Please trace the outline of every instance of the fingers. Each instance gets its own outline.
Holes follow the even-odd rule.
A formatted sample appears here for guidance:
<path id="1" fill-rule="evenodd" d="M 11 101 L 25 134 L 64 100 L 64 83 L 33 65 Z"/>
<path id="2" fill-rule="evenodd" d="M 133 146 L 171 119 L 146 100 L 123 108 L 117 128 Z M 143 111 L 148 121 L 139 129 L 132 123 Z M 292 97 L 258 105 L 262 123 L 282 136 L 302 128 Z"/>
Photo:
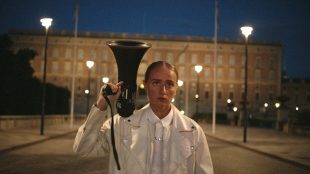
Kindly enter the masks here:
<path id="1" fill-rule="evenodd" d="M 109 95 L 108 97 L 111 102 L 114 102 L 120 95 L 121 91 L 121 87 L 123 83 L 122 81 L 116 84 L 110 83 L 109 83 L 105 85 L 103 85 L 100 89 L 98 96 L 97 103 L 96 102 L 97 107 L 101 110 L 105 110 L 107 108 L 107 104 L 102 94 L 103 94 L 102 91 L 104 91 L 106 87 L 106 85 L 110 85 L 108 86 L 110 87 L 112 91 L 115 95 Z"/>

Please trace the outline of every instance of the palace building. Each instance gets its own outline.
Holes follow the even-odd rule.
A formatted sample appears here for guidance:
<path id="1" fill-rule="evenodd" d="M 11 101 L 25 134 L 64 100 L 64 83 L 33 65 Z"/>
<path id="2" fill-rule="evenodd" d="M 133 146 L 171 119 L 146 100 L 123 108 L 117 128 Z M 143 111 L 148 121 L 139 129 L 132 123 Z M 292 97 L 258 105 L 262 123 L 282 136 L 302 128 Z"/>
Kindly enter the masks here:
<path id="1" fill-rule="evenodd" d="M 138 69 L 137 84 L 139 87 L 137 94 L 137 106 L 140 107 L 148 101 L 142 86 L 141 86 L 147 66 L 153 61 L 164 60 L 169 62 L 177 67 L 179 74 L 179 80 L 183 80 L 183 85 L 179 87 L 178 93 L 173 103 L 191 117 L 195 112 L 206 113 L 211 113 L 212 109 L 214 74 L 216 67 L 216 100 L 217 112 L 226 112 L 227 108 L 227 99 L 230 99 L 239 110 L 241 109 L 242 96 L 244 95 L 244 82 L 245 72 L 244 68 L 245 60 L 245 44 L 242 36 L 237 40 L 231 40 L 219 39 L 217 46 L 217 57 L 214 59 L 214 53 L 215 47 L 212 39 L 204 37 L 139 34 L 115 33 L 89 33 L 91 32 L 80 33 L 76 39 L 72 33 L 62 31 L 58 32 L 50 32 L 48 38 L 47 61 L 47 82 L 63 87 L 71 91 L 72 83 L 74 59 L 76 63 L 75 84 L 75 113 L 85 113 L 86 94 L 84 92 L 88 87 L 88 79 L 90 78 L 90 88 L 91 104 L 96 101 L 96 97 L 101 85 L 103 85 L 102 78 L 107 77 L 113 82 L 117 82 L 117 66 L 112 52 L 106 44 L 107 41 L 114 40 L 136 40 L 149 43 L 153 46 L 146 53 L 143 58 Z M 257 112 L 263 107 L 264 103 L 273 103 L 281 92 L 281 85 L 282 47 L 280 43 L 252 42 L 250 38 L 248 49 L 248 91 L 247 95 L 249 112 Z M 34 76 L 40 79 L 43 77 L 43 69 L 45 42 L 45 35 L 43 32 L 27 31 L 10 31 L 9 34 L 13 41 L 15 51 L 24 48 L 29 48 L 34 50 L 38 53 L 31 64 L 35 71 Z M 90 76 L 88 74 L 89 70 L 85 62 L 89 60 L 94 60 L 94 65 L 90 70 Z M 201 65 L 203 69 L 198 75 L 194 69 L 195 65 Z M 199 100 L 194 97 L 198 92 Z"/>

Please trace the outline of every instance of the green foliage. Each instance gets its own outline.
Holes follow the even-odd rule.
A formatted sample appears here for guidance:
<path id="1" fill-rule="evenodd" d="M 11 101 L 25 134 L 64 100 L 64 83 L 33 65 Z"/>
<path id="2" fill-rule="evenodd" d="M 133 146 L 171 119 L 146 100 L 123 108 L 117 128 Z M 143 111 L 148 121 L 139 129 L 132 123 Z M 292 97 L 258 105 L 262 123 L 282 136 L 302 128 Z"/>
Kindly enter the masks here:
<path id="1" fill-rule="evenodd" d="M 39 79 L 34 78 L 33 75 L 34 71 L 29 62 L 34 59 L 36 54 L 35 50 L 26 49 L 22 49 L 15 53 L 11 50 L 12 42 L 7 35 L 0 35 L 0 96 L 1 100 L 0 105 L 0 115 L 35 114 L 41 114 L 41 108 L 42 84 Z M 47 84 L 46 89 L 46 114 L 60 114 L 68 112 L 68 108 L 69 92 L 67 89 L 61 88 L 51 84 Z"/>

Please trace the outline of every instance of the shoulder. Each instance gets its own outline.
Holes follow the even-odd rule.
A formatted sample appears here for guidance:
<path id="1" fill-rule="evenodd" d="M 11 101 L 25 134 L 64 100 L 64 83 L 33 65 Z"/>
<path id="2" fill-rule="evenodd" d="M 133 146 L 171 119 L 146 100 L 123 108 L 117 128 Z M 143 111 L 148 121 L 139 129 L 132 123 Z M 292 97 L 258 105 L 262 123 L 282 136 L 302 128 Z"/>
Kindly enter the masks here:
<path id="1" fill-rule="evenodd" d="M 188 130 L 192 129 L 190 130 L 197 130 L 201 132 L 202 130 L 202 129 L 198 123 L 196 121 L 189 117 L 183 114 L 175 107 L 173 107 L 174 111 L 175 119 L 175 126 L 180 128 L 181 129 Z"/>
<path id="2" fill-rule="evenodd" d="M 128 124 L 132 126 L 138 126 L 143 122 L 145 121 L 144 113 L 147 107 L 145 107 L 138 110 L 135 110 L 133 114 L 128 117 L 123 117 L 118 114 L 114 115 L 113 117 L 114 125 L 117 126 L 121 125 L 124 126 L 123 124 Z M 109 127 L 109 126 L 111 123 L 111 118 L 109 118 L 106 122 L 105 124 Z"/>

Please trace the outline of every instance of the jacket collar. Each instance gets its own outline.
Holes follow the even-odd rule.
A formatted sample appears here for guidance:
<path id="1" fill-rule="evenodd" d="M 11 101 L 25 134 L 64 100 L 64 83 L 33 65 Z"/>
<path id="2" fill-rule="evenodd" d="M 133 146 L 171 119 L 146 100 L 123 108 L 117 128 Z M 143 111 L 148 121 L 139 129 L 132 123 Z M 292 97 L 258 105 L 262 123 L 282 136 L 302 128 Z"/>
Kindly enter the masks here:
<path id="1" fill-rule="evenodd" d="M 173 119 L 173 125 L 171 129 L 170 142 L 171 146 L 170 151 L 170 158 L 169 173 L 173 173 L 177 169 L 179 165 L 183 162 L 189 157 L 191 156 L 195 149 L 194 130 L 196 129 L 192 121 L 181 114 L 176 107 L 172 104 L 173 114 L 174 112 Z M 145 115 L 146 109 L 150 106 L 146 104 L 146 106 L 139 110 L 135 111 L 133 115 L 127 118 L 127 123 L 133 127 L 135 126 L 137 135 L 135 135 L 138 141 L 134 142 L 136 143 L 134 147 L 129 145 L 127 146 L 133 153 L 137 155 L 136 157 L 141 165 L 145 159 L 144 155 L 146 154 L 141 154 L 141 147 L 145 147 L 144 141 L 140 141 L 138 139 L 146 136 L 148 120 Z"/>
<path id="2" fill-rule="evenodd" d="M 187 119 L 184 118 L 185 116 L 182 114 L 180 112 L 172 103 L 171 105 L 171 109 L 173 109 L 173 127 L 179 132 L 186 131 L 190 131 L 194 129 L 195 129 L 195 127 L 192 123 L 192 122 Z M 145 117 L 145 112 L 150 108 L 149 104 L 146 104 L 142 109 L 138 110 L 135 111 L 133 115 L 127 118 L 126 118 L 128 123 L 132 126 L 137 127 L 143 126 L 143 125 L 147 124 L 148 121 L 146 115 Z M 180 117 L 181 115 L 184 116 L 184 117 Z"/>

